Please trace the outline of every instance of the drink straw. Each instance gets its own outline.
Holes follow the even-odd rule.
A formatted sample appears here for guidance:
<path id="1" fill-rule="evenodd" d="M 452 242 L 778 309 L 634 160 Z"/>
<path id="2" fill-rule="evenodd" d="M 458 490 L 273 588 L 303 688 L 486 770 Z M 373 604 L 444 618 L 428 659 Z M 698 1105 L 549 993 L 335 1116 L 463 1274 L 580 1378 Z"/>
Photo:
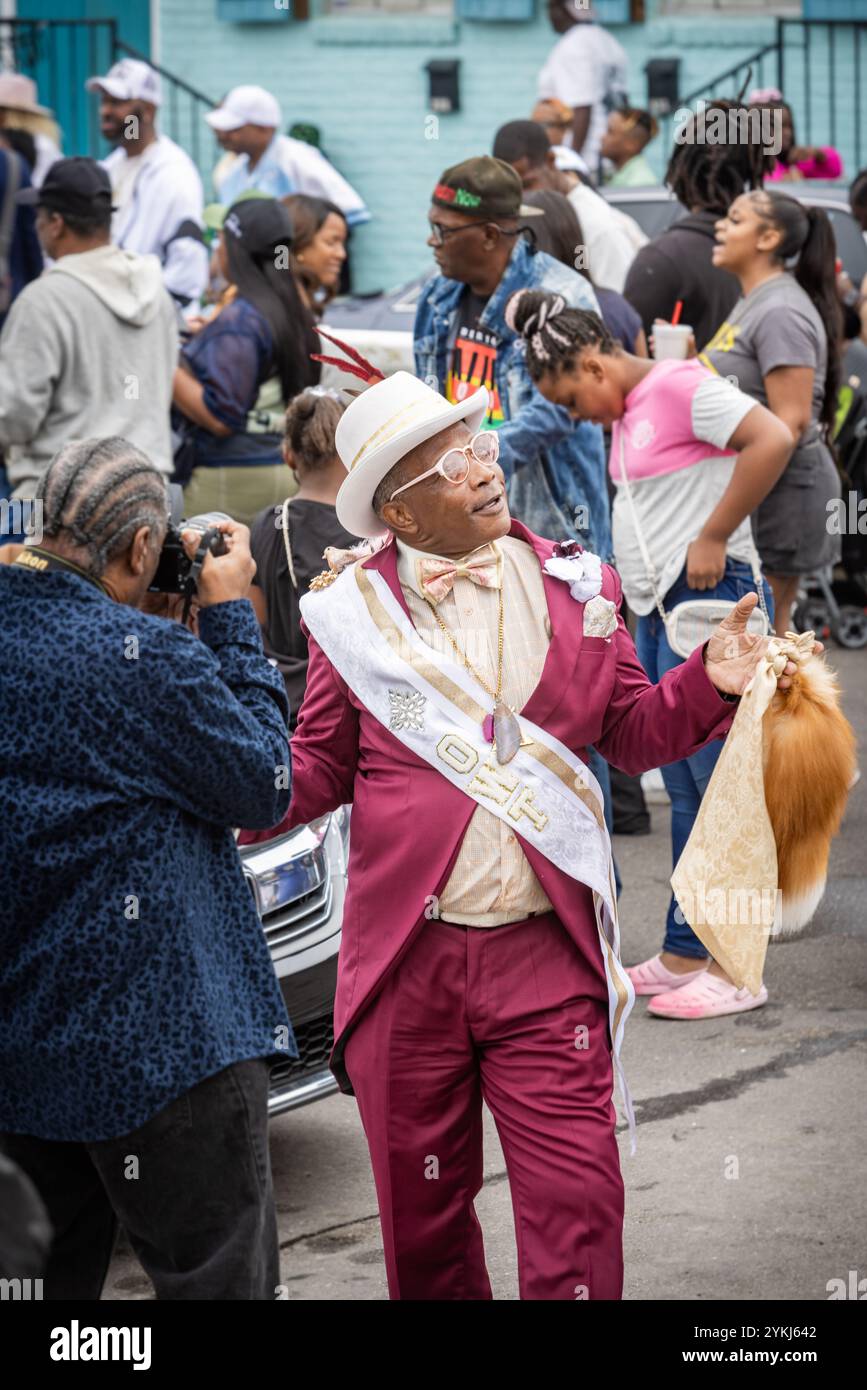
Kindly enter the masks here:
<path id="1" fill-rule="evenodd" d="M 675 305 L 671 321 L 672 326 L 676 326 L 679 322 L 683 307 L 683 301 L 678 300 Z"/>

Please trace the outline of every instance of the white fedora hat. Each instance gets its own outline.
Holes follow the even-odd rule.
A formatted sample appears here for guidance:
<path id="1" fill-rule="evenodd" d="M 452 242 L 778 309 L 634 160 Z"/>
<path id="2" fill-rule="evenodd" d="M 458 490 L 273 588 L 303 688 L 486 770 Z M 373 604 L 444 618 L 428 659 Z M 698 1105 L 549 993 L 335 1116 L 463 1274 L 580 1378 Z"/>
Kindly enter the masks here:
<path id="1" fill-rule="evenodd" d="M 488 407 L 488 392 L 484 386 L 459 403 L 452 405 L 441 395 L 407 372 L 399 371 L 364 390 L 348 407 L 338 423 L 335 436 L 336 449 L 348 473 L 335 499 L 338 521 L 349 532 L 360 537 L 375 536 L 383 531 L 385 525 L 372 508 L 372 501 L 377 487 L 392 467 L 417 445 L 464 419 L 473 431 L 482 423 Z"/>

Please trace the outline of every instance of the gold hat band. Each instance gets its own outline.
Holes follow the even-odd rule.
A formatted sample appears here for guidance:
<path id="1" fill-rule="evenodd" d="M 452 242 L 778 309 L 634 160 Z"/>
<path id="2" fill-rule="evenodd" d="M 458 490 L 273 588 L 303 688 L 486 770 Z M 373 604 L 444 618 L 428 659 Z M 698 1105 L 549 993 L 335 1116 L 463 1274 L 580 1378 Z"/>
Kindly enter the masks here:
<path id="1" fill-rule="evenodd" d="M 424 398 L 410 402 L 390 417 L 366 440 L 350 463 L 349 470 L 353 469 L 365 453 L 377 442 L 383 443 L 401 431 L 404 427 L 403 421 L 405 416 L 424 407 L 429 411 L 428 418 L 435 418 L 435 412 L 430 410 L 431 402 Z M 445 414 L 440 405 L 440 398 L 435 398 L 436 414 Z M 395 422 L 400 420 L 401 424 L 395 429 L 391 429 Z M 390 431 L 383 440 L 384 431 Z"/>

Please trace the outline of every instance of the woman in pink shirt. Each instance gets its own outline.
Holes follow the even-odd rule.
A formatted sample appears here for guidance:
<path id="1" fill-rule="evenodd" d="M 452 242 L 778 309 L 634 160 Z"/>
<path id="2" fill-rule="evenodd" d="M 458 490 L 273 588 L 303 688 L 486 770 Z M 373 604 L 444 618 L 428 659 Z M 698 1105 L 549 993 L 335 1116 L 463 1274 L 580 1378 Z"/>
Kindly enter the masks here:
<path id="1" fill-rule="evenodd" d="M 759 566 L 748 518 L 782 473 L 794 445 L 790 431 L 772 413 L 697 361 L 649 360 L 627 353 L 613 340 L 596 313 L 567 308 L 562 297 L 528 289 L 511 298 L 506 320 L 525 340 L 528 371 L 543 397 L 568 409 L 574 418 L 601 424 L 612 431 L 610 474 L 616 488 L 612 520 L 615 560 L 626 601 L 638 617 L 635 648 L 653 682 L 684 660 L 669 644 L 666 627 L 656 607 L 656 592 L 667 615 L 678 603 L 711 597 L 735 601 L 755 589 Z M 638 994 L 654 995 L 649 1010 L 663 1017 L 698 1018 L 739 1012 L 764 1005 L 768 994 L 738 990 L 719 965 L 712 961 L 671 898 L 662 952 L 628 971 Z M 722 745 L 718 742 L 661 770 L 672 805 L 672 858 L 676 863 L 688 838 Z M 772 609 L 771 589 L 761 580 L 767 611 Z M 630 488 L 622 484 L 621 458 Z"/>
<path id="2" fill-rule="evenodd" d="M 781 92 L 777 88 L 754 89 L 749 96 L 750 106 L 778 113 L 781 123 L 781 147 L 778 159 L 771 172 L 766 175 L 766 181 L 792 181 L 806 179 L 837 180 L 843 176 L 843 161 L 838 151 L 832 147 L 801 147 L 796 144 L 792 109 L 782 98 Z"/>

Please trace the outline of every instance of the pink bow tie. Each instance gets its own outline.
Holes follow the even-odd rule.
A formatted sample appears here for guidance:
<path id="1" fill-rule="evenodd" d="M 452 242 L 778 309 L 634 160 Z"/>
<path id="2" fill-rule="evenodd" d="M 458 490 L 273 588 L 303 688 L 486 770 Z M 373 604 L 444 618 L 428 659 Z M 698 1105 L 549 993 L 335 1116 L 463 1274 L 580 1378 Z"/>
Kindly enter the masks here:
<path id="1" fill-rule="evenodd" d="M 486 546 L 466 562 L 455 562 L 433 558 L 421 559 L 417 561 L 418 578 L 423 594 L 438 604 L 450 593 L 457 578 L 466 578 L 481 587 L 498 589 L 501 583 L 498 553 L 490 546 Z"/>

